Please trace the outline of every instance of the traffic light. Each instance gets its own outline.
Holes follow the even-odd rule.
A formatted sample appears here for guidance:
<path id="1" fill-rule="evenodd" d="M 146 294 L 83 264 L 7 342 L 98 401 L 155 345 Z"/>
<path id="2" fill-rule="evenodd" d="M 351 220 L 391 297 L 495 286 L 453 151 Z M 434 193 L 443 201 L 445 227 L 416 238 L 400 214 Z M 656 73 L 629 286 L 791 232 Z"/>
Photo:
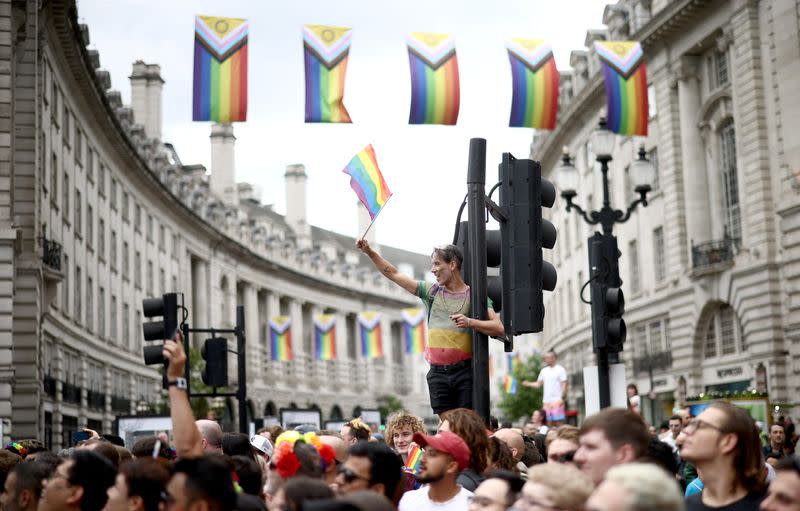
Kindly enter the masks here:
<path id="1" fill-rule="evenodd" d="M 201 356 L 207 362 L 202 372 L 202 381 L 207 385 L 213 387 L 226 387 L 228 384 L 227 339 L 214 337 L 206 340 L 201 350 Z"/>
<path id="2" fill-rule="evenodd" d="M 499 230 L 487 230 L 485 234 L 486 238 L 487 263 L 487 267 L 492 268 L 499 268 L 501 261 L 501 236 Z M 469 286 L 470 271 L 469 268 L 469 247 L 467 239 L 468 233 L 468 222 L 460 222 L 457 246 L 461 251 L 464 258 L 461 269 L 461 276 Z M 487 297 L 492 300 L 493 310 L 499 313 L 502 309 L 503 297 L 501 276 L 497 275 L 487 275 Z"/>
<path id="3" fill-rule="evenodd" d="M 143 333 L 145 341 L 162 341 L 173 338 L 178 328 L 178 301 L 176 293 L 168 293 L 159 298 L 148 298 L 143 300 L 143 317 L 151 318 L 161 316 L 163 320 L 157 321 L 151 321 L 143 323 Z M 165 363 L 163 356 L 163 341 L 161 344 L 145 346 L 143 352 L 145 364 L 152 365 Z"/>
<path id="4" fill-rule="evenodd" d="M 553 265 L 543 259 L 543 248 L 553 249 L 558 234 L 552 223 L 542 218 L 542 207 L 552 207 L 555 200 L 555 188 L 548 180 L 541 178 L 541 168 L 539 162 L 525 159 L 518 160 L 509 153 L 504 153 L 499 170 L 500 184 L 500 206 L 508 218 L 501 225 L 502 252 L 501 267 L 504 310 L 503 319 L 506 335 L 513 335 L 542 331 L 544 315 L 543 290 L 554 291 L 558 275 Z"/>
<path id="5" fill-rule="evenodd" d="M 616 239 L 613 235 L 596 233 L 590 239 L 589 255 L 592 272 L 591 290 L 593 342 L 594 352 L 605 350 L 610 353 L 617 353 L 622 351 L 626 336 L 626 326 L 623 318 L 624 310 L 624 295 L 621 289 L 622 282 L 619 277 L 618 264 L 619 254 Z"/>

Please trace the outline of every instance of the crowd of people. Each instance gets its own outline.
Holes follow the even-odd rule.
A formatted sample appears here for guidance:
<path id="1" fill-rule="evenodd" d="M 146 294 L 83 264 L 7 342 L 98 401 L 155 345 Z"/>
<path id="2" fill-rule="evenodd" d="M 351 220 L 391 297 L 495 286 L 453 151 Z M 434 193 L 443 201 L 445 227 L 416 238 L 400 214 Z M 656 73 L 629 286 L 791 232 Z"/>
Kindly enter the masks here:
<path id="1" fill-rule="evenodd" d="M 713 403 L 694 418 L 685 412 L 671 417 L 660 436 L 632 409 L 608 408 L 585 419 L 580 427 L 548 422 L 546 410 L 536 411 L 522 428 L 485 423 L 472 409 L 458 408 L 443 412 L 437 433 L 429 434 L 420 418 L 402 410 L 388 417 L 384 438 L 372 434 L 370 427 L 356 417 L 337 431 L 316 431 L 304 426 L 286 432 L 276 425 L 252 436 L 223 432 L 216 421 L 194 419 L 187 394 L 180 384 L 186 356 L 181 342 L 167 341 L 165 351 L 173 433 L 139 439 L 128 450 L 119 437 L 90 432 L 90 438 L 56 454 L 48 451 L 37 440 L 17 440 L 0 450 L 1 511 L 215 511 L 387 510 L 414 511 L 440 510 L 591 511 L 800 510 L 800 462 L 793 451 L 797 439 L 787 420 L 773 424 L 763 442 L 759 429 L 747 412 L 724 402 Z"/>

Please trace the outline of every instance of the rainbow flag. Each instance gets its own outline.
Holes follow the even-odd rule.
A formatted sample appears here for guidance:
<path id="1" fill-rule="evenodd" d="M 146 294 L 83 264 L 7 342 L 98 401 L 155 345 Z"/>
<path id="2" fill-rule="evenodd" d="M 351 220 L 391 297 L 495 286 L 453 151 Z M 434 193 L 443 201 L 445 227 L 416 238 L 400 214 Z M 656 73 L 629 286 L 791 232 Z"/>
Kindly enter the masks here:
<path id="1" fill-rule="evenodd" d="M 354 156 L 342 172 L 351 176 L 350 185 L 369 213 L 373 221 L 392 194 L 387 185 L 378 166 L 374 150 L 371 144 Z"/>
<path id="2" fill-rule="evenodd" d="M 594 41 L 594 47 L 600 60 L 604 76 L 607 101 L 607 125 L 612 132 L 630 136 L 648 136 L 648 107 L 646 67 L 642 48 L 640 43 L 636 41 Z"/>
<path id="3" fill-rule="evenodd" d="M 512 104 L 509 123 L 509 127 L 524 127 L 551 130 L 555 128 L 558 106 L 559 84 L 559 74 L 557 70 L 551 46 L 543 40 L 514 38 L 506 45 L 511 67 L 513 86 Z"/>
<path id="4" fill-rule="evenodd" d="M 193 121 L 212 121 L 223 123 L 246 121 L 247 111 L 248 40 L 249 24 L 245 19 L 204 16 L 195 16 L 194 72 L 193 91 Z"/>
<path id="5" fill-rule="evenodd" d="M 405 353 L 409 354 L 422 353 L 425 351 L 427 339 L 426 312 L 425 308 L 410 308 L 401 310 L 401 316 L 403 320 L 403 332 L 405 349 Z"/>
<path id="6" fill-rule="evenodd" d="M 512 395 L 516 394 L 517 390 L 517 383 L 518 383 L 516 378 L 510 375 L 506 375 L 504 379 L 504 389 L 506 393 Z"/>
<path id="7" fill-rule="evenodd" d="M 407 460 L 403 468 L 404 471 L 415 475 L 419 472 L 420 465 L 424 452 L 424 450 L 415 444 L 409 449 Z"/>
<path id="8" fill-rule="evenodd" d="M 314 326 L 315 352 L 315 358 L 318 360 L 332 360 L 336 358 L 336 338 L 335 334 L 336 316 L 328 314 L 319 314 L 314 316 L 313 320 Z"/>
<path id="9" fill-rule="evenodd" d="M 412 90 L 409 124 L 432 124 L 455 125 L 458 117 L 460 98 L 458 64 L 455 47 L 455 39 L 449 35 L 413 32 L 407 38 Z"/>
<path id="10" fill-rule="evenodd" d="M 288 316 L 274 316 L 269 320 L 272 358 L 273 361 L 289 361 L 293 360 L 292 344 L 291 339 L 291 318 Z"/>
<path id="11" fill-rule="evenodd" d="M 319 25 L 304 25 L 303 32 L 306 88 L 305 89 L 305 123 L 351 123 L 350 117 L 343 103 L 345 77 L 351 40 L 351 28 Z"/>
<path id="12" fill-rule="evenodd" d="M 521 366 L 521 356 L 517 353 L 507 353 L 508 372 L 511 374 L 518 372 Z"/>
<path id="13" fill-rule="evenodd" d="M 381 329 L 380 321 L 381 317 L 380 313 L 374 312 L 363 312 L 358 315 L 358 320 L 359 324 L 362 350 L 362 357 L 369 358 L 383 357 Z"/>

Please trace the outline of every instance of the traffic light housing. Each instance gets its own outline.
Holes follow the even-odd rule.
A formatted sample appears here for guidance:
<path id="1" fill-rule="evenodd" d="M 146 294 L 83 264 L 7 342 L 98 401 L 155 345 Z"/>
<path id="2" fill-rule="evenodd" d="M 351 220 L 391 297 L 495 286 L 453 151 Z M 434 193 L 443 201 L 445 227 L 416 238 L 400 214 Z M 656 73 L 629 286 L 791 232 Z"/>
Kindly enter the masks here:
<path id="1" fill-rule="evenodd" d="M 207 362 L 201 374 L 202 381 L 207 385 L 213 387 L 225 387 L 228 385 L 227 338 L 214 338 L 206 339 L 201 350 L 201 356 Z"/>
<path id="2" fill-rule="evenodd" d="M 165 364 L 165 360 L 163 356 L 163 341 L 169 339 L 173 338 L 178 328 L 178 298 L 176 293 L 168 293 L 159 298 L 147 298 L 143 300 L 143 316 L 147 318 L 162 317 L 161 321 L 151 321 L 143 323 L 143 335 L 145 341 L 162 341 L 160 344 L 144 346 L 143 351 L 145 365 Z"/>
<path id="3" fill-rule="evenodd" d="M 551 249 L 555 246 L 557 231 L 552 223 L 542 218 L 542 207 L 553 207 L 556 194 L 554 185 L 541 177 L 541 168 L 539 162 L 526 159 L 518 160 L 509 153 L 504 153 L 499 169 L 500 185 L 500 206 L 508 218 L 501 222 L 501 240 L 502 248 L 501 269 L 504 309 L 503 320 L 506 335 L 514 335 L 542 331 L 544 315 L 543 290 L 553 291 L 557 281 L 557 273 L 554 266 L 543 259 L 543 248 Z"/>
<path id="4" fill-rule="evenodd" d="M 624 310 L 624 295 L 621 288 L 622 282 L 619 276 L 618 263 L 619 255 L 616 238 L 610 234 L 595 233 L 590 240 L 589 250 L 590 266 L 592 271 L 591 290 L 593 340 L 594 352 L 604 350 L 610 353 L 617 353 L 622 351 L 626 336 L 626 326 L 623 318 Z"/>

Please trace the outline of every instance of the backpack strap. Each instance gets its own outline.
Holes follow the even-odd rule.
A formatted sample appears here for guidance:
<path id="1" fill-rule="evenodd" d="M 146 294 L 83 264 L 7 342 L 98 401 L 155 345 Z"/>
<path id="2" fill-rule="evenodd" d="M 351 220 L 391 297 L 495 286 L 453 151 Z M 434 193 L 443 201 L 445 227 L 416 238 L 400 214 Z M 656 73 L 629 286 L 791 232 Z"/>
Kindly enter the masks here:
<path id="1" fill-rule="evenodd" d="M 439 292 L 440 286 L 436 283 L 432 285 L 432 286 L 429 292 L 427 302 L 427 319 L 429 323 L 430 317 L 435 296 Z"/>

